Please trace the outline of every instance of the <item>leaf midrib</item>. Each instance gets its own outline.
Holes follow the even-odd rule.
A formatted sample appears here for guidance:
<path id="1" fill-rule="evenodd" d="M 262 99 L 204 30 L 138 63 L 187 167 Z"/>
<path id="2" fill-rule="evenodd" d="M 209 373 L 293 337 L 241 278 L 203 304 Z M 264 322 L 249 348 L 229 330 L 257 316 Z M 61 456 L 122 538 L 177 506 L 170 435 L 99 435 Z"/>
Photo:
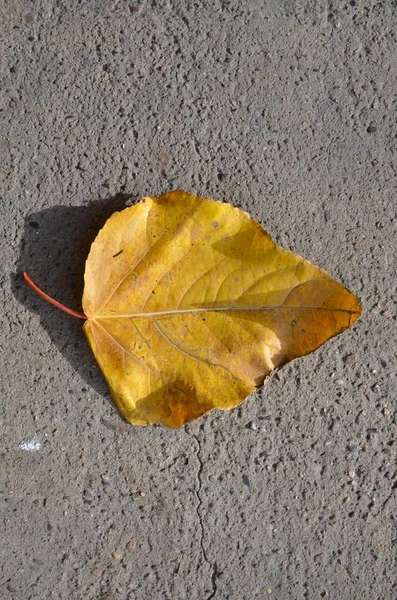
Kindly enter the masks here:
<path id="1" fill-rule="evenodd" d="M 214 307 L 191 309 L 180 309 L 176 310 L 160 311 L 141 313 L 120 314 L 108 315 L 96 315 L 88 316 L 88 318 L 98 320 L 102 319 L 141 318 L 155 318 L 163 316 L 168 316 L 188 314 L 194 314 L 218 312 L 250 312 L 282 310 L 308 310 L 325 311 L 350 314 L 359 314 L 360 310 L 351 310 L 340 308 L 330 308 L 318 306 L 296 306 L 274 305 L 276 306 L 256 307 L 258 306 L 238 307 Z"/>

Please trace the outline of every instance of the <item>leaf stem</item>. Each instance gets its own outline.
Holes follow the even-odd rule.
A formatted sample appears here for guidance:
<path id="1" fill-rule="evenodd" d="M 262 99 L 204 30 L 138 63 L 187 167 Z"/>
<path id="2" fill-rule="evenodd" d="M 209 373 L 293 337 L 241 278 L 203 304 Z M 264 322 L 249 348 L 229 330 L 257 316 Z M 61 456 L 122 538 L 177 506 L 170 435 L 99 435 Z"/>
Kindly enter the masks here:
<path id="1" fill-rule="evenodd" d="M 51 304 L 58 308 L 64 312 L 72 316 L 82 319 L 87 320 L 87 316 L 84 314 L 70 309 L 49 296 L 39 288 L 29 277 L 25 271 L 23 274 L 24 281 L 40 296 Z"/>

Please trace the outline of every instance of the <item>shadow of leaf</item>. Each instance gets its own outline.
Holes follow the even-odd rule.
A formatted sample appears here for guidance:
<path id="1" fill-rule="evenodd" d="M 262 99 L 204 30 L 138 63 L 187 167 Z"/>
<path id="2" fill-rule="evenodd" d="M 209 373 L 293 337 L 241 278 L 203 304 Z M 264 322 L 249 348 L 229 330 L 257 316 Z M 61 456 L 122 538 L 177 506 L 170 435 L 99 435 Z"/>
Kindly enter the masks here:
<path id="1" fill-rule="evenodd" d="M 22 274 L 25 270 L 35 283 L 48 294 L 70 308 L 80 311 L 84 284 L 85 262 L 92 244 L 97 234 L 111 214 L 137 202 L 139 199 L 127 194 L 119 194 L 112 197 L 95 201 L 84 207 L 58 206 L 28 215 L 25 220 L 24 229 L 20 245 L 20 254 L 15 273 L 11 273 L 11 285 L 14 296 L 27 310 L 39 316 L 41 325 L 45 328 L 51 340 L 88 385 L 101 395 L 106 397 L 113 404 L 105 382 L 85 338 L 82 328 L 82 321 L 69 316 L 48 304 L 33 292 L 22 280 Z"/>

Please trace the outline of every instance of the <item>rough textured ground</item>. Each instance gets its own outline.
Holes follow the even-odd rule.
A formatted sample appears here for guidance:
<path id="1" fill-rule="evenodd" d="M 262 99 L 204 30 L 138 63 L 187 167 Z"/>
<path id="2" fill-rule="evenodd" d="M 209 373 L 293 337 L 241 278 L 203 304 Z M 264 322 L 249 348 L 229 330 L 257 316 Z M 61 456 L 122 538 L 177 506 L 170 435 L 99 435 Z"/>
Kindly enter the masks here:
<path id="1" fill-rule="evenodd" d="M 1 353 L 2 375 L 0 413 L 1 598 L 16 600 L 123 600 L 144 599 L 191 600 L 322 599 L 393 600 L 396 596 L 396 486 L 395 351 L 396 139 L 397 6 L 395 0 L 281 0 L 147 1 L 140 4 L 127 0 L 1 0 L 1 66 Z M 355 327 L 310 356 L 289 365 L 238 409 L 226 413 L 214 412 L 180 431 L 129 427 L 118 415 L 81 332 L 81 323 L 45 304 L 19 281 L 23 268 L 49 293 L 79 310 L 84 261 L 93 237 L 108 215 L 128 201 L 178 188 L 238 205 L 260 220 L 279 243 L 325 268 L 361 297 L 365 313 Z M 31 441 L 42 444 L 37 451 L 22 450 L 18 444 Z"/>

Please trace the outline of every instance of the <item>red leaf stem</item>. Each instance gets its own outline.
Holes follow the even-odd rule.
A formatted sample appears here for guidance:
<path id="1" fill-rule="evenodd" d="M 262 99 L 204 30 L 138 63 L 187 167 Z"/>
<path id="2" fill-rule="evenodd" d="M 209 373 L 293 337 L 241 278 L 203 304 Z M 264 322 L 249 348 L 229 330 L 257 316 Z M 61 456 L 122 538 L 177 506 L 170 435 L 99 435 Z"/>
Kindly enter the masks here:
<path id="1" fill-rule="evenodd" d="M 64 312 L 72 316 L 82 319 L 86 320 L 87 316 L 84 314 L 70 309 L 49 296 L 39 288 L 36 285 L 29 277 L 25 271 L 23 274 L 24 281 L 40 296 L 50 303 Z"/>

